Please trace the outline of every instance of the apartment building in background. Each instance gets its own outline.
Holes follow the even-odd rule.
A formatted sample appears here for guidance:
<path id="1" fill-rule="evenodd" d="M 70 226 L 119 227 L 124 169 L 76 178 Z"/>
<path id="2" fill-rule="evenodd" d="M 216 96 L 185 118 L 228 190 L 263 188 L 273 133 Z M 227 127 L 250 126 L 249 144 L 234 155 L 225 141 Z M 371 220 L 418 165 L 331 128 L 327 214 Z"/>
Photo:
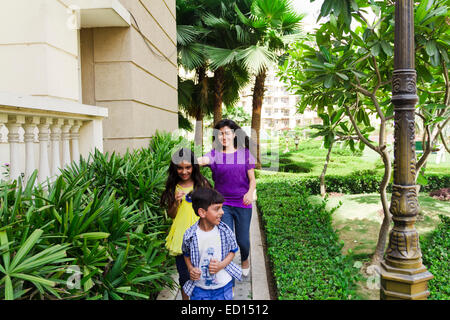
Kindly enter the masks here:
<path id="1" fill-rule="evenodd" d="M 265 90 L 261 116 L 261 132 L 278 132 L 282 130 L 291 130 L 297 127 L 307 126 L 313 124 L 321 123 L 321 119 L 317 116 L 316 112 L 306 110 L 303 114 L 298 114 L 296 106 L 299 100 L 299 97 L 289 92 L 284 84 L 276 75 L 276 65 L 268 69 L 265 84 Z M 253 83 L 243 90 L 240 100 L 237 105 L 242 106 L 247 113 L 252 114 L 252 107 Z"/>
<path id="2" fill-rule="evenodd" d="M 101 151 L 123 153 L 127 150 L 148 146 L 149 141 L 156 130 L 172 131 L 178 128 L 176 22 L 176 0 L 2 0 L 0 4 L 0 127 L 0 164 L 8 163 L 10 167 L 10 177 L 15 178 L 21 175 L 29 176 L 34 169 L 39 169 L 39 181 L 58 173 L 58 169 L 83 155 L 85 157 L 96 148 Z"/>

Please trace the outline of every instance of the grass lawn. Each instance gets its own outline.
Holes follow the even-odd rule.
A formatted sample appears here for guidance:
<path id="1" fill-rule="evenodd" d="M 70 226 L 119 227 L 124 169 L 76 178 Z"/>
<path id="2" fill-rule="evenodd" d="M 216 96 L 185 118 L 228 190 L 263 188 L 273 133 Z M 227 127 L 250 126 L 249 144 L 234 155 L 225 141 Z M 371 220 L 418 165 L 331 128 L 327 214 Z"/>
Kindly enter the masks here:
<path id="1" fill-rule="evenodd" d="M 351 195 L 333 196 L 328 199 L 327 208 L 331 209 L 340 205 L 340 206 L 333 214 L 333 226 L 338 233 L 340 239 L 344 242 L 344 246 L 342 250 L 343 254 L 348 254 L 350 248 L 356 259 L 364 263 L 368 263 L 376 245 L 377 239 L 383 216 L 379 194 L 359 194 L 357 195 Z M 424 193 L 419 193 L 419 203 L 421 207 L 421 211 L 416 222 L 416 228 L 421 237 L 434 230 L 439 222 L 438 214 L 450 216 L 450 202 L 436 200 Z M 366 299 L 379 299 L 379 290 L 369 290 L 364 281 L 360 283 L 359 294 Z M 311 196 L 312 201 L 321 202 L 321 196 Z M 388 197 L 390 202 L 390 193 Z"/>
<path id="2" fill-rule="evenodd" d="M 283 145 L 279 147 L 274 144 L 262 144 L 263 166 L 265 162 L 269 164 L 278 161 L 284 162 L 289 161 L 293 163 L 303 163 L 305 167 L 309 168 L 309 172 L 297 173 L 302 176 L 319 176 L 322 171 L 327 152 L 326 148 L 321 148 L 322 140 L 309 139 L 301 142 L 297 151 L 292 143 L 289 148 L 290 152 L 285 154 L 283 152 L 285 148 Z M 361 155 L 353 155 L 351 151 L 347 148 L 341 148 L 336 145 L 333 149 L 329 165 L 328 164 L 327 174 L 334 175 L 346 175 L 356 171 L 365 170 L 370 169 L 382 174 L 384 169 L 382 161 L 379 155 L 370 148 L 366 147 Z M 436 164 L 436 154 L 431 154 L 428 159 L 426 167 L 426 173 L 450 173 L 450 156 L 446 155 L 445 161 L 441 161 L 440 164 Z M 268 155 L 267 150 L 271 150 L 272 154 Z"/>

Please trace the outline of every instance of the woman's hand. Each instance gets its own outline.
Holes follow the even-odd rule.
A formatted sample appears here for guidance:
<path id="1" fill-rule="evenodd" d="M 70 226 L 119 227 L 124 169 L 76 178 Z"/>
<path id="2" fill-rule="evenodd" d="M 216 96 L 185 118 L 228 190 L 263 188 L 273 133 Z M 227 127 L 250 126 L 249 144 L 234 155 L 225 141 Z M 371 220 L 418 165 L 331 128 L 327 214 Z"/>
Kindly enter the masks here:
<path id="1" fill-rule="evenodd" d="M 248 206 L 249 205 L 253 202 L 254 198 L 253 199 L 254 192 L 252 191 L 250 191 L 246 193 L 243 198 L 243 204 Z"/>

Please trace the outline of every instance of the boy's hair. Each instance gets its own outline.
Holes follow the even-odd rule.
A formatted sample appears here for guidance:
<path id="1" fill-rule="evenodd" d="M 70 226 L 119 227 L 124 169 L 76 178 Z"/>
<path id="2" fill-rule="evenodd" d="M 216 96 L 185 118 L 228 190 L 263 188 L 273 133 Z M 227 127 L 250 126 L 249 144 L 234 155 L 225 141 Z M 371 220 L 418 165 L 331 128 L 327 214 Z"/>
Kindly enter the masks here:
<path id="1" fill-rule="evenodd" d="M 214 204 L 220 204 L 224 202 L 224 198 L 222 194 L 213 189 L 200 187 L 189 193 L 188 195 L 192 200 L 192 205 L 195 213 L 198 217 L 199 215 L 198 211 L 200 207 L 201 208 L 208 211 L 208 207 Z"/>

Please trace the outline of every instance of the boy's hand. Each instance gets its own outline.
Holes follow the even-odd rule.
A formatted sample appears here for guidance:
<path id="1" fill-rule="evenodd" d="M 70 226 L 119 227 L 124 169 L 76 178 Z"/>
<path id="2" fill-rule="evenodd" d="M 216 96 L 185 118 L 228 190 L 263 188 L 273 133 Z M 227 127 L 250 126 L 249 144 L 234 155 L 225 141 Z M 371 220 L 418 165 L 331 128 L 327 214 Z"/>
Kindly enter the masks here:
<path id="1" fill-rule="evenodd" d="M 201 270 L 198 268 L 191 268 L 189 271 L 190 275 L 190 279 L 194 281 L 197 280 L 199 280 L 201 275 Z"/>
<path id="2" fill-rule="evenodd" d="M 209 270 L 210 274 L 215 274 L 219 272 L 223 267 L 221 263 L 221 262 L 218 261 L 214 259 L 211 259 L 210 262 L 209 266 Z"/>

